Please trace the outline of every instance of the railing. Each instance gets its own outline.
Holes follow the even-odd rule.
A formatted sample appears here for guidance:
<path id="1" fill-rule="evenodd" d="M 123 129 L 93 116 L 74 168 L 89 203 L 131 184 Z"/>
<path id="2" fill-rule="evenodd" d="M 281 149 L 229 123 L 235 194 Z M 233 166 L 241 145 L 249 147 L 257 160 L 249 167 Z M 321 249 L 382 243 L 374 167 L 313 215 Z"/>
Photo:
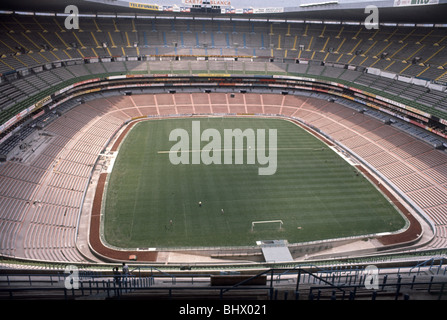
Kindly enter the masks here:
<path id="1" fill-rule="evenodd" d="M 271 269 L 252 275 L 246 275 L 243 280 L 232 285 L 212 285 L 210 274 L 200 274 L 190 275 L 159 273 L 148 276 L 138 276 L 139 268 L 133 269 L 131 275 L 126 276 L 106 275 L 99 273 L 80 271 L 77 277 L 71 280 L 68 273 L 44 274 L 0 274 L 0 300 L 28 298 L 37 298 L 67 300 L 83 297 L 101 299 L 131 299 L 135 297 L 163 297 L 169 299 L 183 298 L 187 296 L 191 298 L 205 296 L 211 299 L 221 300 L 240 295 L 250 295 L 267 300 L 292 299 L 299 300 L 339 299 L 343 300 L 368 299 L 374 300 L 379 296 L 384 299 L 409 299 L 413 296 L 425 295 L 427 299 L 440 300 L 446 299 L 447 268 L 441 264 L 436 267 L 431 259 L 410 268 L 381 269 L 377 273 L 377 281 L 374 288 L 368 287 L 369 275 L 366 268 L 338 269 L 319 269 L 315 272 L 303 268 Z M 257 285 L 249 282 L 266 276 L 266 282 Z"/>

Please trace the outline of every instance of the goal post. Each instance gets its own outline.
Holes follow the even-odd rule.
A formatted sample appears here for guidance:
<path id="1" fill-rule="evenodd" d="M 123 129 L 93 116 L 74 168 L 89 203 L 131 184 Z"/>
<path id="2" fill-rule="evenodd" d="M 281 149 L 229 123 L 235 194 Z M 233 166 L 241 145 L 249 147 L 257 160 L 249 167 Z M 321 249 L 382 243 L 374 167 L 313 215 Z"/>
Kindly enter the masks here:
<path id="1" fill-rule="evenodd" d="M 279 224 L 279 230 L 282 230 L 283 225 L 283 221 L 281 220 L 267 220 L 265 221 L 252 221 L 251 226 L 251 231 L 254 231 L 254 228 L 256 224 Z"/>

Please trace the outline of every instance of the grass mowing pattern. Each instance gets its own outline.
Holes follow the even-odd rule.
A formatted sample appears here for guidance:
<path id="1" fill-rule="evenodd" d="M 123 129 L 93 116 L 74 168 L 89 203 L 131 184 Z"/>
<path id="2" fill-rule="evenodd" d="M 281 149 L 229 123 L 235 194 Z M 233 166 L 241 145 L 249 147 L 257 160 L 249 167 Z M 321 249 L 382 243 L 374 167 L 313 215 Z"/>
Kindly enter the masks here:
<path id="1" fill-rule="evenodd" d="M 210 128 L 218 129 L 223 137 L 223 129 L 273 129 L 278 129 L 277 172 L 272 176 L 258 176 L 258 165 L 225 165 L 205 164 L 173 165 L 169 159 L 169 154 L 157 152 L 170 150 L 176 142 L 168 141 L 171 130 L 181 128 L 191 132 L 192 118 L 143 121 L 134 126 L 122 144 L 107 186 L 105 205 L 104 237 L 109 244 L 123 248 L 152 247 L 225 246 L 255 245 L 256 240 L 286 239 L 291 243 L 359 235 L 398 230 L 404 226 L 405 221 L 396 210 L 370 182 L 361 175 L 356 175 L 356 170 L 321 141 L 291 122 L 279 119 L 219 118 L 200 119 L 201 131 Z M 280 232 L 278 224 L 255 225 L 255 232 L 251 232 L 251 221 L 282 220 L 285 224 Z M 201 208 L 198 204 L 199 200 L 203 203 Z M 207 142 L 202 142 L 202 148 Z"/>

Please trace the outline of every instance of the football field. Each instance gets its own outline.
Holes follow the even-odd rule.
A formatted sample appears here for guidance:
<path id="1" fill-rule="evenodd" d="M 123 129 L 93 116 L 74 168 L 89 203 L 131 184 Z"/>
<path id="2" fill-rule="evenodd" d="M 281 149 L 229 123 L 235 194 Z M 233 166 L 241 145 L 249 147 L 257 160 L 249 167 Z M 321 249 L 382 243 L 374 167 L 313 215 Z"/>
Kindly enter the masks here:
<path id="1" fill-rule="evenodd" d="M 292 122 L 280 119 L 254 118 L 222 118 L 218 117 L 151 120 L 137 123 L 123 141 L 107 183 L 103 208 L 104 224 L 103 228 L 105 241 L 111 245 L 124 248 L 142 248 L 235 246 L 256 245 L 256 240 L 269 240 L 284 239 L 291 243 L 370 234 L 400 230 L 406 222 L 392 204 L 363 176 L 353 167 L 325 144 Z M 261 148 L 250 140 L 245 140 L 242 148 L 235 143 L 229 144 L 223 139 L 227 130 L 252 130 L 256 133 L 266 131 L 265 148 Z M 271 155 L 276 153 L 274 174 L 262 175 L 259 169 L 269 166 L 258 155 Z M 183 132 L 189 143 L 189 149 L 180 154 L 176 140 L 170 138 L 174 132 Z M 196 126 L 199 122 L 201 132 L 213 133 L 215 138 L 198 140 L 194 133 L 194 120 Z M 204 160 L 212 155 L 215 161 L 220 156 L 220 163 L 207 164 Z M 274 148 L 268 133 L 276 130 L 276 144 Z M 235 155 L 238 151 L 243 153 L 243 163 L 236 163 Z M 225 162 L 225 151 L 232 151 L 231 163 Z M 182 154 L 184 163 L 172 163 Z M 256 155 L 254 163 L 248 162 L 249 154 Z M 215 139 L 217 132 L 223 138 L 219 141 Z"/>

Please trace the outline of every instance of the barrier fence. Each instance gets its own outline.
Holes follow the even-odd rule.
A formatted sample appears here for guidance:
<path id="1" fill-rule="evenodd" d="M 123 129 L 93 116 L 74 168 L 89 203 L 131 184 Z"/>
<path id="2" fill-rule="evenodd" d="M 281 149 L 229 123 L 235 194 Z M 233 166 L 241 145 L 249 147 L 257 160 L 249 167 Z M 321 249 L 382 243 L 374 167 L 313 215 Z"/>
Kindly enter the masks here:
<path id="1" fill-rule="evenodd" d="M 307 266 L 292 268 L 269 269 L 258 273 L 222 272 L 218 274 L 200 273 L 173 273 L 161 272 L 156 268 L 132 269 L 130 275 L 123 275 L 79 270 L 75 274 L 65 272 L 41 274 L 23 273 L 16 274 L 3 270 L 0 276 L 0 300 L 31 299 L 48 299 L 69 300 L 82 298 L 91 299 L 133 299 L 137 298 L 170 299 L 177 299 L 206 297 L 217 300 L 232 299 L 236 297 L 255 297 L 262 300 L 373 300 L 377 299 L 398 300 L 415 300 L 421 298 L 435 300 L 447 300 L 446 286 L 447 282 L 447 267 L 440 261 L 430 259 L 410 267 L 377 269 L 367 267 L 318 269 L 313 271 Z"/>

